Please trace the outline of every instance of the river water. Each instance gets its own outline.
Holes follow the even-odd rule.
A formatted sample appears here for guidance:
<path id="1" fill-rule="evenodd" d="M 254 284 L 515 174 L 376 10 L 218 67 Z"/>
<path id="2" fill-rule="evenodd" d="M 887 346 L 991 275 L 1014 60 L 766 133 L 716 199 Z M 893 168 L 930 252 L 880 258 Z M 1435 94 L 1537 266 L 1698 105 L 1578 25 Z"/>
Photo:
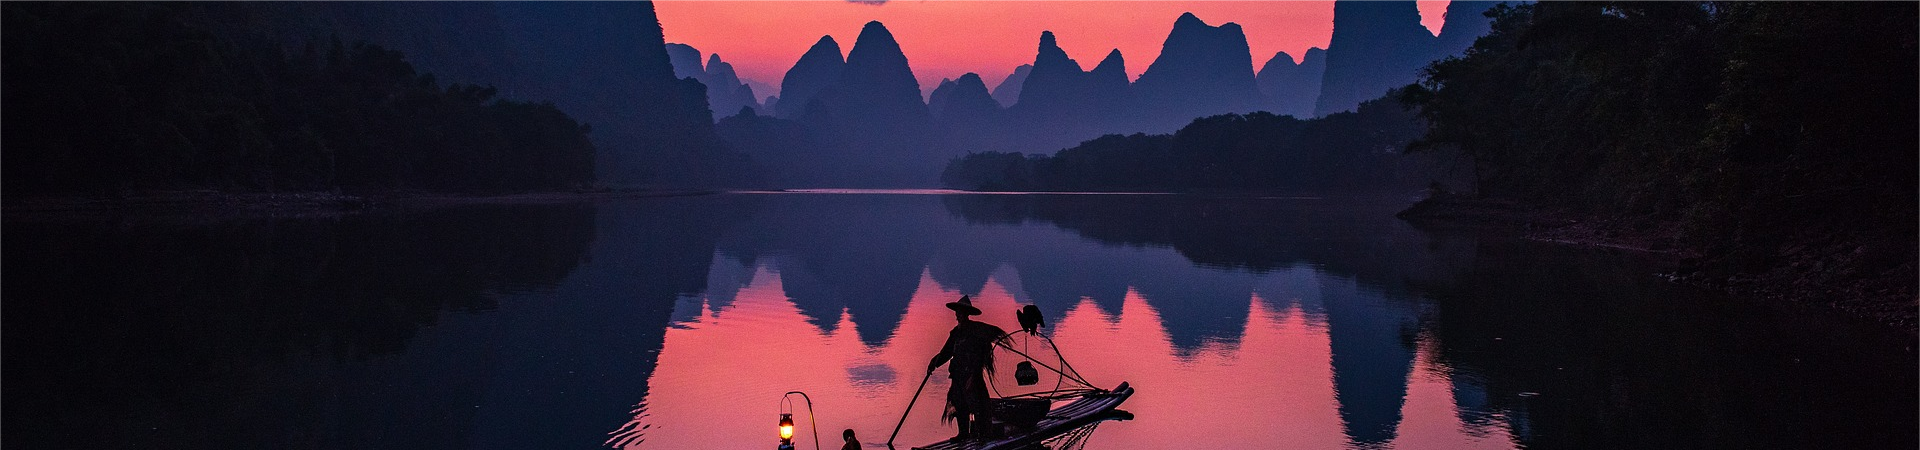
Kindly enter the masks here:
<path id="1" fill-rule="evenodd" d="M 772 448 L 779 413 L 795 412 L 800 448 L 839 446 L 841 429 L 854 429 L 869 448 L 883 448 L 955 318 L 943 305 L 965 294 L 986 313 L 979 320 L 1014 330 L 1014 309 L 1037 304 L 1062 357 L 1100 388 L 1128 382 L 1138 393 L 1121 406 L 1134 420 L 1101 423 L 1084 442 L 1088 449 L 1246 448 L 1915 448 L 1916 367 L 1910 344 L 1819 310 L 1721 296 L 1659 281 L 1657 259 L 1499 238 L 1479 232 L 1417 229 L 1391 217 L 1407 200 L 1159 195 L 939 195 L 933 192 L 744 193 L 564 204 L 475 206 L 316 217 L 191 218 L 175 217 L 8 220 L 4 236 L 5 448 Z M 901 449 L 952 435 L 937 417 L 947 382 L 944 368 L 932 375 L 897 439 Z M 1002 357 L 994 389 L 1003 394 L 1033 391 L 1008 377 L 1015 358 Z M 1040 341 L 1019 341 L 1021 347 L 1052 358 Z"/>

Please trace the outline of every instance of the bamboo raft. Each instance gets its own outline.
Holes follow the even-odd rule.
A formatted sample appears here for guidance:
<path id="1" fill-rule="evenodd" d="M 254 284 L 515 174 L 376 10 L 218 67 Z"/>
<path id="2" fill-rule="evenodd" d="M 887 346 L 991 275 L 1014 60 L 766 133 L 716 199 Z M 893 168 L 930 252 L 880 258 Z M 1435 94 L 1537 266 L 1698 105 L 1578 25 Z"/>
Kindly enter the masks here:
<path id="1" fill-rule="evenodd" d="M 1115 409 L 1135 392 L 1125 381 L 1110 391 L 1086 395 L 1050 411 L 1031 429 L 991 441 L 952 439 L 914 448 L 914 450 L 1009 450 L 1034 448 L 1047 440 L 1073 431 L 1084 426 L 1108 419 L 1126 420 L 1131 418 L 1131 414 Z"/>

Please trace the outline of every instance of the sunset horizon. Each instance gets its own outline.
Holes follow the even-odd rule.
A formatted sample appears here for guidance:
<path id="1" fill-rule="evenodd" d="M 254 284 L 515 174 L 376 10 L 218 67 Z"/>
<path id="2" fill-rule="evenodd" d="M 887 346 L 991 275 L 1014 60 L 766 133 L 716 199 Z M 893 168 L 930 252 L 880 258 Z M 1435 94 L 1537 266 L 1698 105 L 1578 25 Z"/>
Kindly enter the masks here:
<path id="1" fill-rule="evenodd" d="M 1130 80 L 1139 77 L 1161 52 L 1161 46 L 1179 15 L 1190 12 L 1211 26 L 1235 22 L 1246 31 L 1254 71 L 1279 52 L 1285 52 L 1298 64 L 1307 48 L 1327 49 L 1333 29 L 1333 1 L 1064 1 L 1042 2 L 958 0 L 950 1 L 890 2 L 876 4 L 841 1 L 664 1 L 655 3 L 666 42 L 686 44 L 701 51 L 703 59 L 714 54 L 733 66 L 741 78 L 777 89 L 786 71 L 822 36 L 831 36 L 847 52 L 864 24 L 878 20 L 893 34 L 907 56 L 924 96 L 943 79 L 956 79 L 966 73 L 977 73 L 990 88 L 1007 78 L 1017 66 L 1032 63 L 1042 30 L 1056 34 L 1061 48 L 1085 69 L 1091 69 L 1112 49 L 1122 52 Z M 1418 0 L 1421 24 L 1437 35 L 1449 0 Z M 952 29 L 957 23 L 980 28 L 957 34 Z M 755 38 L 741 39 L 737 30 L 754 30 Z M 1119 6 L 1114 8 L 1092 8 L 1088 5 Z M 759 97 L 779 94 L 755 91 Z"/>
<path id="2" fill-rule="evenodd" d="M 15 448 L 596 449 L 965 450 L 1724 448 L 1920 448 L 1920 354 L 1920 189 L 1920 2 L 1208 0 L 1001 0 L 325 1 L 0 1 L 4 268 L 7 438 Z"/>

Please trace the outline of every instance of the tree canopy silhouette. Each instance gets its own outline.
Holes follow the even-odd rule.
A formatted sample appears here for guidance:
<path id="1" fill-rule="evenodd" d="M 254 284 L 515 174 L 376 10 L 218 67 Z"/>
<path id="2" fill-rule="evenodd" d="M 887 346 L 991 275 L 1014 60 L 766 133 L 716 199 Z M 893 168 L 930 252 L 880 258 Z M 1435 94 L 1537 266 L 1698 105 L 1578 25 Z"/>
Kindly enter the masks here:
<path id="1" fill-rule="evenodd" d="M 1916 87 L 1916 4 L 1893 3 L 1543 2 L 1490 9 L 1494 29 L 1460 57 L 1435 62 L 1403 96 L 1431 126 L 1413 148 L 1457 148 L 1472 159 L 1479 195 L 1623 218 L 1641 227 L 1676 225 L 1685 244 L 1701 249 L 1710 268 L 1732 272 L 1793 274 L 1789 285 L 1812 286 L 1865 278 L 1888 282 L 1851 288 L 1881 293 L 1904 291 L 1905 309 L 1911 310 L 1916 230 Z"/>
<path id="2" fill-rule="evenodd" d="M 1060 151 L 1051 156 L 993 152 L 975 153 L 952 161 L 943 174 L 943 183 L 956 188 L 987 190 L 1178 191 L 1215 190 L 1314 192 L 1370 192 L 1417 189 L 1437 174 L 1438 160 L 1429 154 L 1407 159 L 1400 150 L 1421 131 L 1414 114 L 1393 101 L 1381 99 L 1363 104 L 1358 112 L 1340 113 L 1309 121 L 1263 112 L 1218 115 L 1196 119 L 1172 135 L 1106 135 Z"/>
<path id="3" fill-rule="evenodd" d="M 218 36 L 188 4 L 112 3 L 8 3 L 4 11 L 5 188 L 16 193 L 105 193 L 129 190 L 196 188 L 249 191 L 418 189 L 440 191 L 485 192 L 565 188 L 593 182 L 594 147 L 586 137 L 589 130 L 549 104 L 495 99 L 495 88 L 440 83 L 430 74 L 418 74 L 400 53 L 366 43 L 343 43 L 336 39 L 290 47 L 265 36 Z"/>

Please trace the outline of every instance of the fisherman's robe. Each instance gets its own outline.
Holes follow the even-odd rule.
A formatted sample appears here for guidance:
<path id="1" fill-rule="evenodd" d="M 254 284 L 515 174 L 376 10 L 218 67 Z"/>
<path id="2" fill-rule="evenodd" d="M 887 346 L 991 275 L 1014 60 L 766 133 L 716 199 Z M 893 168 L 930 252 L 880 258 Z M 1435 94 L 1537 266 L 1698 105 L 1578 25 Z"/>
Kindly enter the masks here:
<path id="1" fill-rule="evenodd" d="M 932 365 L 949 362 L 949 372 L 952 383 L 947 394 L 947 407 L 943 418 L 952 418 L 962 414 L 987 412 L 989 395 L 985 374 L 993 369 L 993 343 L 1005 335 L 1004 330 L 992 325 L 976 321 L 968 321 L 959 324 L 953 329 L 938 355 L 933 360 Z"/>

